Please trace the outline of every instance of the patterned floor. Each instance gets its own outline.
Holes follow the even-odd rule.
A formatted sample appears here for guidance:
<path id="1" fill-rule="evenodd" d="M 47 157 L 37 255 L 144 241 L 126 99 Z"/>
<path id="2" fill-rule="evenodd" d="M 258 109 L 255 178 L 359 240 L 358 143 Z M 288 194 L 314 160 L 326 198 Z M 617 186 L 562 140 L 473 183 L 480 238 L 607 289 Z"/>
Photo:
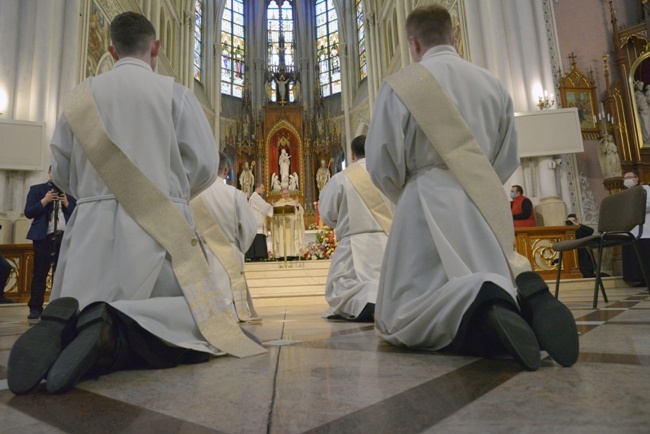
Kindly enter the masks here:
<path id="1" fill-rule="evenodd" d="M 416 432 L 439 433 L 650 433 L 650 296 L 645 288 L 608 289 L 609 303 L 600 302 L 598 311 L 591 309 L 591 291 L 571 290 L 560 295 L 571 309 L 579 325 L 581 349 L 579 361 L 573 368 L 563 368 L 546 358 L 537 372 L 525 372 L 513 360 L 489 360 L 399 349 L 377 341 L 372 325 L 329 322 L 319 317 L 326 305 L 258 308 L 264 322 L 248 326 L 268 347 L 269 354 L 245 359 L 219 358 L 204 364 L 161 370 L 119 372 L 83 383 L 66 396 L 47 396 L 43 383 L 30 395 L 16 397 L 7 389 L 6 364 L 10 348 L 19 335 L 28 328 L 26 306 L 0 306 L 0 433 L 56 432 L 105 433 L 111 432 L 176 433 L 224 432 L 229 433 L 405 433 Z"/>

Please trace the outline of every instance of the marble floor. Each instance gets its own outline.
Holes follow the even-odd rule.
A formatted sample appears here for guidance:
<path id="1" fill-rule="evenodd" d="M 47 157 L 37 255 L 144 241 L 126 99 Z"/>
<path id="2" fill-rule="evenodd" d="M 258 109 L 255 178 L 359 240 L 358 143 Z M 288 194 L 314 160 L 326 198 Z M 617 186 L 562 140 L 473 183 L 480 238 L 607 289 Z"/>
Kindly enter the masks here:
<path id="1" fill-rule="evenodd" d="M 0 306 L 0 433 L 110 433 L 193 433 L 212 432 L 235 433 L 416 433 L 646 433 L 650 432 L 650 296 L 645 288 L 616 288 L 608 290 L 610 303 L 600 302 L 598 311 L 591 309 L 591 290 L 564 291 L 561 297 L 574 313 L 581 334 L 579 363 L 564 369 L 546 357 L 537 372 L 525 372 L 513 360 L 489 360 L 399 349 L 378 341 L 372 325 L 330 322 L 319 317 L 326 304 L 282 307 L 259 307 L 264 322 L 247 326 L 268 347 L 269 354 L 245 359 L 222 357 L 203 364 L 172 369 L 118 372 L 83 384 L 64 396 L 48 396 L 42 383 L 32 394 L 16 397 L 7 389 L 6 364 L 12 344 L 28 327 L 26 306 Z"/>

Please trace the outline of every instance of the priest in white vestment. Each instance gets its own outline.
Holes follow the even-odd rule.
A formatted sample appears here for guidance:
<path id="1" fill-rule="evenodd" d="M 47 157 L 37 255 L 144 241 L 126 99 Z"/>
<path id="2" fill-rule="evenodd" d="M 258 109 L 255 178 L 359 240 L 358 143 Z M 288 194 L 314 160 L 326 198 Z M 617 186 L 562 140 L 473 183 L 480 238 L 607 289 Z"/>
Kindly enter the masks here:
<path id="1" fill-rule="evenodd" d="M 391 220 L 395 206 L 370 182 L 366 190 L 357 189 L 346 172 L 351 172 L 355 164 L 362 168 L 361 175 L 370 178 L 366 170 L 365 149 L 366 136 L 358 136 L 351 143 L 353 165 L 332 177 L 321 192 L 318 208 L 322 220 L 329 226 L 334 228 L 338 242 L 329 270 L 325 290 L 325 297 L 330 307 L 325 315 L 332 319 L 342 319 L 356 321 L 374 321 L 374 312 L 382 261 L 387 239 L 387 235 L 362 196 L 376 195 L 383 200 Z"/>
<path id="2" fill-rule="evenodd" d="M 285 257 L 285 247 L 286 249 L 286 257 L 295 258 L 302 254 L 304 247 L 304 234 L 305 230 L 304 221 L 304 210 L 298 201 L 290 197 L 290 193 L 287 187 L 283 187 L 281 192 L 282 198 L 273 204 L 274 207 L 279 207 L 286 206 L 293 207 L 292 213 L 281 215 L 275 213 L 272 222 L 272 229 L 273 251 L 276 259 L 280 259 Z"/>
<path id="3" fill-rule="evenodd" d="M 247 251 L 245 257 L 252 261 L 268 260 L 267 233 L 267 217 L 273 217 L 273 206 L 264 199 L 263 196 L 265 189 L 264 183 L 255 183 L 255 189 L 249 199 L 249 205 L 253 212 L 257 225 L 256 235 L 253 242 Z"/>
<path id="4" fill-rule="evenodd" d="M 239 321 L 247 321 L 257 317 L 243 271 L 244 267 L 244 253 L 251 245 L 256 235 L 257 223 L 254 215 L 243 192 L 225 183 L 228 171 L 227 156 L 220 151 L 218 176 L 215 182 L 192 201 L 203 200 L 214 219 L 205 223 L 212 225 L 218 224 L 226 240 L 214 240 L 223 242 L 213 250 L 212 239 L 206 238 L 197 219 L 197 228 L 200 236 L 206 248 L 206 254 L 209 266 L 217 280 L 218 286 L 230 307 L 231 314 Z M 237 269 L 226 269 L 231 260 L 236 260 Z M 233 280 L 241 280 L 241 285 L 237 285 Z"/>
<path id="5" fill-rule="evenodd" d="M 539 336 L 537 325 L 522 321 L 516 299 L 518 295 L 505 254 L 487 221 L 442 159 L 395 90 L 384 82 L 378 92 L 367 140 L 367 167 L 373 181 L 397 206 L 385 254 L 378 294 L 375 317 L 378 336 L 392 344 L 433 349 L 449 348 L 476 355 L 490 356 L 497 341 L 528 370 L 536 370 L 540 365 L 538 340 L 546 342 L 554 337 Z M 454 38 L 448 11 L 440 5 L 418 7 L 409 15 L 406 26 L 411 54 L 438 82 L 461 116 L 503 184 L 519 165 L 512 101 L 501 83 L 487 71 L 472 65 L 460 58 L 452 46 Z M 535 275 L 532 287 L 567 326 L 567 336 L 552 356 L 566 367 L 577 360 L 577 334 L 571 313 L 551 296 L 542 279 Z M 480 310 L 485 300 L 498 307 Z M 428 88 L 418 85 L 417 92 L 429 92 Z M 489 336 L 482 334 L 481 328 L 490 329 Z M 435 120 L 436 114 L 429 109 L 428 115 Z"/>

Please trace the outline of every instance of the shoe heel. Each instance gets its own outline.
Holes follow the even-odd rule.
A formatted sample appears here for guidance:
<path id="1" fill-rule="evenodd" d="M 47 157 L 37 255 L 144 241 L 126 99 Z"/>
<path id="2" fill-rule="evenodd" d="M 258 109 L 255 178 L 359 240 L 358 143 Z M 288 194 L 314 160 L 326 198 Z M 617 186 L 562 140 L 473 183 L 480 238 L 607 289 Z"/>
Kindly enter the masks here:
<path id="1" fill-rule="evenodd" d="M 77 299 L 70 297 L 65 297 L 57 299 L 56 303 L 53 302 L 46 307 L 41 315 L 41 319 L 60 322 L 67 323 L 79 313 L 79 305 Z"/>
<path id="2" fill-rule="evenodd" d="M 96 303 L 85 308 L 82 312 L 78 320 L 77 325 L 77 330 L 79 331 L 99 322 L 104 322 L 111 323 L 110 315 L 108 311 L 107 305 L 104 303 Z"/>

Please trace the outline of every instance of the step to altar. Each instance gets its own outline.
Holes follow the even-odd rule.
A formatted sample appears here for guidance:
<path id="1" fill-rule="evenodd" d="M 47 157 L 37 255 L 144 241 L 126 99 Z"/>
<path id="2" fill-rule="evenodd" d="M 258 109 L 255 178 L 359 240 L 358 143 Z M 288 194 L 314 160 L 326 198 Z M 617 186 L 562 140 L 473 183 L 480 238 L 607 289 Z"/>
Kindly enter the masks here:
<path id="1" fill-rule="evenodd" d="M 324 296 L 327 275 L 332 260 L 307 260 L 303 261 L 288 261 L 285 268 L 285 261 L 247 262 L 245 266 L 246 277 L 255 306 L 278 306 L 321 305 L 326 303 Z M 570 298 L 572 294 L 581 291 L 593 289 L 594 285 L 594 278 L 586 279 L 565 279 L 560 282 L 560 299 Z M 619 277 L 604 277 L 603 282 L 606 291 L 630 287 Z M 555 280 L 547 280 L 551 293 L 555 294 Z"/>
<path id="2" fill-rule="evenodd" d="M 251 296 L 256 306 L 287 306 L 325 304 L 325 285 L 331 260 L 302 260 L 300 261 L 286 261 L 250 262 L 245 263 L 245 272 Z"/>

